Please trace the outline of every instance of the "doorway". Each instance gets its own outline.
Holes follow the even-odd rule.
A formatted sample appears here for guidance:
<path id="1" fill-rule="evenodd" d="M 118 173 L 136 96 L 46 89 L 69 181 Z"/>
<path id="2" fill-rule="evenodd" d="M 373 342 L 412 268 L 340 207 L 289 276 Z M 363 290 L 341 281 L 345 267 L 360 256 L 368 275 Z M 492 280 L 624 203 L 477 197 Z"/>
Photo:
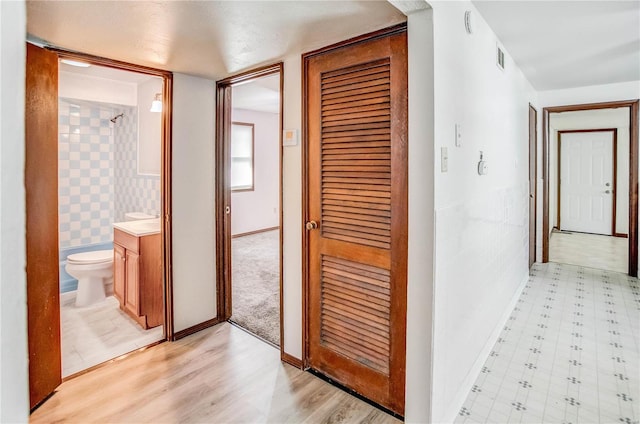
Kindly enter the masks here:
<path id="1" fill-rule="evenodd" d="M 116 69 L 160 78 L 161 94 L 148 101 L 157 100 L 162 104 L 159 155 L 159 181 L 161 196 L 157 222 L 158 230 L 157 261 L 160 265 L 151 279 L 160 288 L 153 302 L 159 309 L 159 320 L 164 324 L 158 338 L 162 340 L 171 338 L 173 333 L 171 299 L 171 214 L 170 189 L 171 73 L 79 53 L 72 53 L 52 48 L 41 48 L 28 43 L 27 49 L 26 122 L 26 160 L 25 166 L 27 230 L 27 281 L 30 401 L 32 409 L 45 400 L 61 382 L 63 376 L 61 344 L 60 302 L 61 296 L 59 234 L 59 205 L 65 206 L 58 196 L 66 196 L 65 185 L 69 182 L 59 175 L 59 121 L 59 61 L 63 59 L 86 65 Z M 72 160 L 109 160 L 110 154 L 99 149 L 108 149 L 108 143 L 100 144 L 95 152 L 91 151 L 91 135 L 107 136 L 108 128 L 92 128 L 102 124 L 99 107 L 94 112 L 99 116 L 92 116 L 91 107 L 82 113 L 82 106 L 71 100 L 64 100 L 69 120 L 73 114 L 74 125 L 69 125 L 67 136 L 78 135 L 78 153 Z M 89 186 L 82 188 L 67 188 L 86 200 L 94 198 L 99 200 L 102 193 L 93 193 L 98 189 Z M 84 183 L 94 178 L 100 178 L 100 170 L 68 171 Z M 81 206 L 81 217 L 109 221 L 108 217 L 101 217 L 99 211 L 83 211 Z M 137 310 L 144 309 L 145 295 L 133 298 Z M 68 228 L 76 230 L 78 220 L 69 217 Z M 90 230 L 77 233 L 82 237 L 103 232 Z M 113 116 L 103 119 L 114 124 L 124 117 L 124 111 L 120 119 Z M 69 198 L 69 211 L 78 209 Z M 133 261 L 127 268 L 132 269 L 141 262 Z M 80 90 L 87 90 L 91 83 Z M 67 226 L 60 225 L 63 232 Z M 144 278 L 140 273 L 141 285 Z"/>
<path id="2" fill-rule="evenodd" d="M 303 158 L 304 162 L 303 193 L 306 228 L 303 238 L 304 260 L 305 365 L 399 415 L 404 415 L 405 371 L 407 241 L 407 44 L 406 23 L 303 55 L 304 82 L 303 89 Z"/>
<path id="3" fill-rule="evenodd" d="M 281 302 L 282 283 L 281 272 L 282 266 L 281 195 L 282 179 L 281 175 L 282 91 L 283 75 L 281 63 L 218 82 L 216 165 L 217 178 L 216 189 L 217 210 L 218 292 L 218 305 L 222 321 L 226 320 L 276 347 L 281 348 L 282 323 Z"/>
<path id="4" fill-rule="evenodd" d="M 543 261 L 560 262 L 627 273 L 633 276 L 637 276 L 638 206 L 637 194 L 638 168 L 638 101 L 630 101 L 545 108 L 543 116 L 543 169 L 544 177 Z"/>
<path id="5" fill-rule="evenodd" d="M 161 108 L 151 107 L 157 96 L 162 97 L 163 81 L 161 77 L 61 59 L 59 65 L 58 88 L 58 202 L 62 367 L 62 377 L 65 378 L 137 349 L 163 340 L 162 263 L 160 230 L 161 196 Z M 128 245 L 130 240 L 137 242 L 135 246 Z M 103 281 L 90 281 L 96 277 Z M 96 268 L 95 273 L 86 268 Z"/>

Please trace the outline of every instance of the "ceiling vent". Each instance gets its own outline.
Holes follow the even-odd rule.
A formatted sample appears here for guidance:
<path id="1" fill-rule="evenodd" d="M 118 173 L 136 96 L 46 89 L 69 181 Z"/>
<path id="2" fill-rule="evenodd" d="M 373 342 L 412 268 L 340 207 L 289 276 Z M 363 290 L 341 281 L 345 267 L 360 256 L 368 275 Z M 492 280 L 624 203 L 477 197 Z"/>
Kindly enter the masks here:
<path id="1" fill-rule="evenodd" d="M 500 46 L 496 44 L 496 65 L 502 70 L 506 69 L 505 68 L 505 57 L 504 52 Z"/>

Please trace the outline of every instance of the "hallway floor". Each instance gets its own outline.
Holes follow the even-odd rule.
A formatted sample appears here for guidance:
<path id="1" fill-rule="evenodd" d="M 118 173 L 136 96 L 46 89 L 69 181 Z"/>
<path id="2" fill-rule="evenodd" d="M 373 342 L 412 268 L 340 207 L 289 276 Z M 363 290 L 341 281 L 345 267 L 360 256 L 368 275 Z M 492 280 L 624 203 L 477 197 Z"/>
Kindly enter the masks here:
<path id="1" fill-rule="evenodd" d="M 625 273 L 628 273 L 628 239 L 603 235 L 553 231 L 550 238 L 549 245 L 549 258 L 550 262 L 570 264 Z"/>
<path id="2" fill-rule="evenodd" d="M 637 423 L 640 419 L 640 291 L 639 280 L 620 273 L 555 263 L 535 263 L 531 271 L 530 278 L 518 302 L 458 415 L 456 423 Z"/>
<path id="3" fill-rule="evenodd" d="M 64 382 L 52 397 L 32 414 L 30 423 L 72 422 L 77 423 L 109 422 L 114 423 L 310 423 L 365 423 L 372 424 L 401 423 L 394 418 L 309 373 L 280 362 L 280 351 L 228 323 L 224 323 L 171 343 L 163 343 Z"/>

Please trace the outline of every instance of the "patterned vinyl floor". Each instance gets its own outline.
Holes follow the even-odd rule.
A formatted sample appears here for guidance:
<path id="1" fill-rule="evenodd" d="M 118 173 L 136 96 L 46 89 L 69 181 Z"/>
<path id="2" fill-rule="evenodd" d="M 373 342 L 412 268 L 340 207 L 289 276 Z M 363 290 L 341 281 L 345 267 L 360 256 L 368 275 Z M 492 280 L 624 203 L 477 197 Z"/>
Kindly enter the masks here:
<path id="1" fill-rule="evenodd" d="M 638 280 L 621 273 L 556 263 L 534 264 L 528 283 L 457 417 L 456 423 L 638 423 L 640 419 L 640 289 Z"/>

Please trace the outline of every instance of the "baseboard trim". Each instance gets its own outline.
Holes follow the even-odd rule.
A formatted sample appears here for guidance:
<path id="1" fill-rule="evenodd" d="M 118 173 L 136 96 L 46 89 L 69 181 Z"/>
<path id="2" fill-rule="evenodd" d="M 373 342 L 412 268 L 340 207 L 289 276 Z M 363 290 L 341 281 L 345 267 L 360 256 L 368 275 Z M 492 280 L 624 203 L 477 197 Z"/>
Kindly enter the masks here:
<path id="1" fill-rule="evenodd" d="M 303 361 L 285 352 L 281 352 L 281 361 L 286 363 L 294 367 L 299 369 L 303 369 Z"/>
<path id="2" fill-rule="evenodd" d="M 624 238 L 628 238 L 628 234 L 620 233 L 614 233 L 613 236 L 615 237 Z"/>
<path id="3" fill-rule="evenodd" d="M 217 317 L 212 319 L 211 319 L 195 325 L 191 327 L 179 331 L 173 334 L 170 341 L 176 341 L 183 338 L 196 333 L 205 329 L 213 326 L 223 321 Z"/>
<path id="4" fill-rule="evenodd" d="M 517 305 L 519 299 L 529 279 L 528 274 L 521 282 L 494 329 L 470 370 L 464 382 L 460 385 L 460 389 L 451 405 L 455 405 L 455 409 L 451 410 L 442 422 L 454 422 L 468 395 L 481 371 L 484 364 L 489 356 L 492 349 L 500 335 L 514 309 Z"/>
<path id="5" fill-rule="evenodd" d="M 270 231 L 277 230 L 281 227 L 278 226 L 274 226 L 276 227 L 271 227 L 263 229 L 247 232 L 234 235 L 230 237 L 235 238 L 246 236 L 257 234 Z"/>

